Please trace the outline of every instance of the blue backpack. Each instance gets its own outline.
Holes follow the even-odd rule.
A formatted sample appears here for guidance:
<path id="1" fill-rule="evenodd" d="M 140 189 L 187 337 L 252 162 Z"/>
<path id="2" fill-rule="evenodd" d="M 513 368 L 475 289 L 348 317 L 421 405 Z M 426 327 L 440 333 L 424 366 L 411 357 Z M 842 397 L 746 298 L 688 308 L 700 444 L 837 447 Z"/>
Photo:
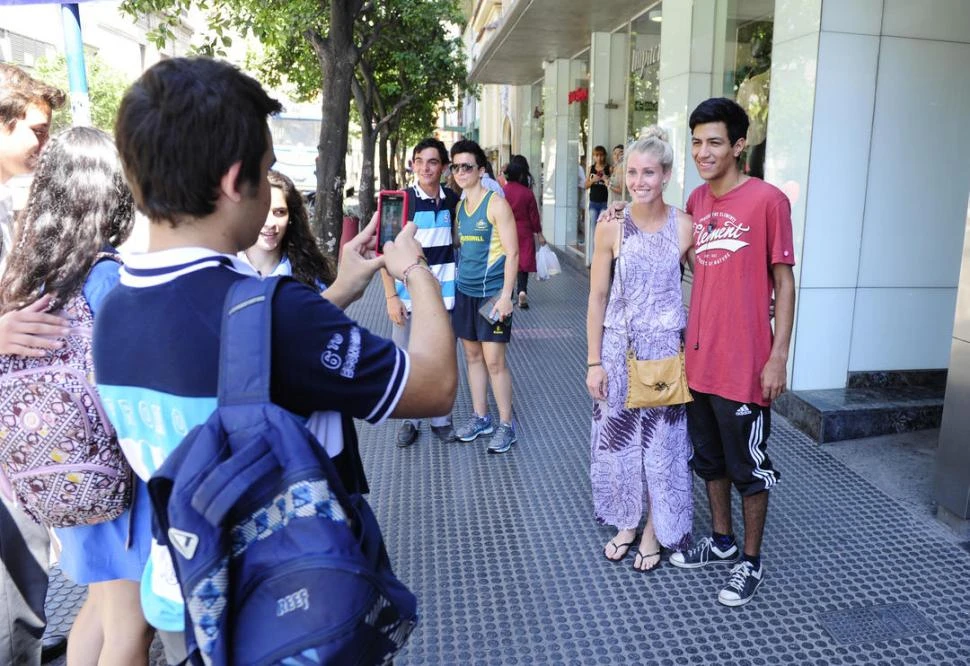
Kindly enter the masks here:
<path id="1" fill-rule="evenodd" d="M 393 575 L 376 519 L 362 496 L 347 494 L 326 451 L 296 416 L 270 401 L 271 301 L 281 278 L 247 278 L 234 283 L 226 298 L 222 323 L 218 407 L 206 422 L 191 431 L 148 482 L 156 517 L 156 538 L 169 548 L 185 602 L 188 663 L 196 665 L 287 664 L 367 665 L 388 663 L 403 646 L 417 621 L 415 596 Z"/>

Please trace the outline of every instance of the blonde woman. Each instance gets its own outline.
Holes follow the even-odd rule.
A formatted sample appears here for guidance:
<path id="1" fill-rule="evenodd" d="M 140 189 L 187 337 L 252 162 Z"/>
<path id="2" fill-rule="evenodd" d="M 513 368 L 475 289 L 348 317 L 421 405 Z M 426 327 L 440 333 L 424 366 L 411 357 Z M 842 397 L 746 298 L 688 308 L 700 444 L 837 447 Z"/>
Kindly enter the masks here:
<path id="1" fill-rule="evenodd" d="M 591 482 L 596 521 L 616 527 L 617 533 L 603 548 L 606 559 L 620 563 L 632 548 L 634 552 L 633 570 L 646 574 L 661 563 L 661 548 L 681 549 L 688 543 L 692 522 L 691 478 L 688 463 L 691 453 L 684 405 L 637 409 L 625 408 L 627 385 L 625 359 L 630 346 L 640 359 L 658 359 L 679 353 L 686 316 L 680 289 L 680 265 L 692 243 L 691 220 L 684 212 L 663 202 L 663 192 L 671 176 L 673 151 L 662 130 L 653 127 L 627 149 L 623 167 L 626 186 L 633 201 L 623 209 L 623 219 L 597 224 L 587 319 L 588 351 L 587 389 L 594 400 L 591 439 Z M 615 278 L 610 285 L 611 264 L 615 259 Z M 646 520 L 639 539 L 636 530 Z"/>

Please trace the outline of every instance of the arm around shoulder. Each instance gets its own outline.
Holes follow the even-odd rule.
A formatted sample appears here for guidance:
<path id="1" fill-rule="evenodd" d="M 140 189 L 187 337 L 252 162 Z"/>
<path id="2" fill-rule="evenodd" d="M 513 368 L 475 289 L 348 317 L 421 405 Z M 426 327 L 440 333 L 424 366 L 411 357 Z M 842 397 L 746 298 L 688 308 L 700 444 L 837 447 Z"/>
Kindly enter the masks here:
<path id="1" fill-rule="evenodd" d="M 692 216 L 677 208 L 677 216 L 678 234 L 680 245 L 681 261 L 683 262 L 694 245 L 693 226 Z"/>

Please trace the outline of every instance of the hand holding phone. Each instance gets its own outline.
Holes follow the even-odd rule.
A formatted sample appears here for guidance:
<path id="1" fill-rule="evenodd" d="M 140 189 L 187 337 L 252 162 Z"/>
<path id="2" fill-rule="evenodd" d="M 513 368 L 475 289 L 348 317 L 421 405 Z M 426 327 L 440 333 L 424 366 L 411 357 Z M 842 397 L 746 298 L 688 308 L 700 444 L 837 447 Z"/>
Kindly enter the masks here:
<path id="1" fill-rule="evenodd" d="M 383 245 L 388 241 L 393 241 L 406 224 L 408 218 L 407 195 L 405 191 L 380 190 L 378 197 L 378 233 L 376 251 L 380 255 L 383 251 Z"/>

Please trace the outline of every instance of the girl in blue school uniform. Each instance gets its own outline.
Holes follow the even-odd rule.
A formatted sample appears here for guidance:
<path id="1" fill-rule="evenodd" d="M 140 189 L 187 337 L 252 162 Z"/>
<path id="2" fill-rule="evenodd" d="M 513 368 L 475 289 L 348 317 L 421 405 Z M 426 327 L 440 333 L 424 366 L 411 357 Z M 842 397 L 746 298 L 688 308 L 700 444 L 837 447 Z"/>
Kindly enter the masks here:
<path id="1" fill-rule="evenodd" d="M 5 309 L 21 307 L 48 293 L 62 304 L 81 291 L 95 316 L 105 296 L 119 282 L 119 263 L 98 254 L 111 252 L 129 236 L 134 218 L 134 204 L 111 136 L 93 128 L 74 127 L 51 139 L 42 154 L 0 286 L 0 299 Z M 67 659 L 71 665 L 118 664 L 147 665 L 152 633 L 144 618 L 139 601 L 139 584 L 150 550 L 151 508 L 145 484 L 136 480 L 131 507 L 113 521 L 53 530 L 61 545 L 60 568 L 75 583 L 88 586 L 87 596 L 69 635 Z"/>
<path id="2" fill-rule="evenodd" d="M 256 243 L 244 252 L 242 258 L 262 276 L 290 276 L 322 292 L 334 281 L 335 273 L 333 265 L 322 253 L 310 229 L 308 212 L 302 195 L 288 177 L 272 169 L 268 175 L 271 191 L 271 203 L 267 218 Z"/>

